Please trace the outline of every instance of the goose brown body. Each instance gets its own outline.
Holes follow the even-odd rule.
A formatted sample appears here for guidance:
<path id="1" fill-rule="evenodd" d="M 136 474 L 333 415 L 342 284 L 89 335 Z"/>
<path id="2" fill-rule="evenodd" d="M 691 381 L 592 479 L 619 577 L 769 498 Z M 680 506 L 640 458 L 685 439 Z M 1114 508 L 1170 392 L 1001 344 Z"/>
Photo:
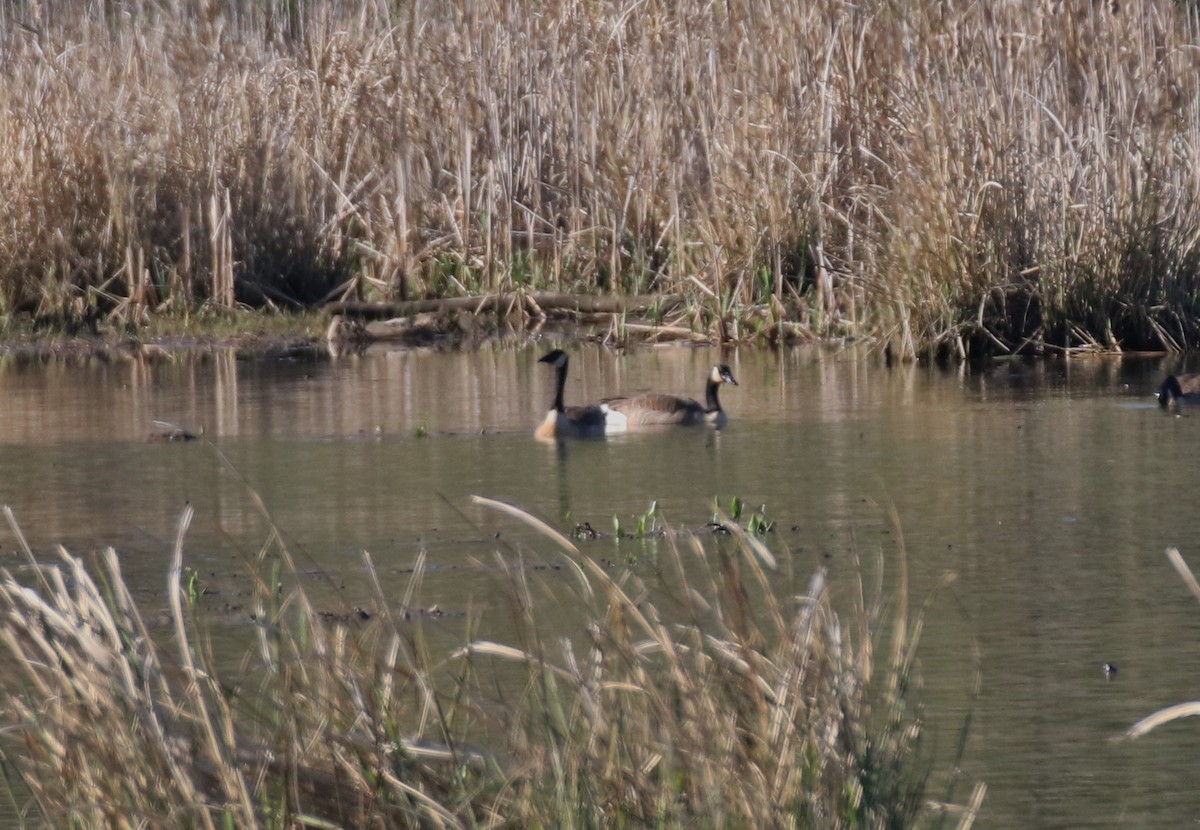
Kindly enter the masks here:
<path id="1" fill-rule="evenodd" d="M 1168 375 L 1161 385 L 1157 393 L 1160 406 L 1166 408 L 1174 404 L 1180 404 L 1195 405 L 1200 404 L 1200 373 L 1188 373 L 1190 374 Z"/>
<path id="2" fill-rule="evenodd" d="M 691 398 L 659 393 L 649 393 L 632 397 L 608 399 L 601 405 L 610 412 L 625 416 L 628 427 L 641 426 L 711 426 L 719 429 L 727 425 L 728 419 L 719 402 L 719 387 L 726 383 L 738 385 L 727 365 L 719 364 L 711 368 L 706 384 L 706 403 L 702 404 Z"/>

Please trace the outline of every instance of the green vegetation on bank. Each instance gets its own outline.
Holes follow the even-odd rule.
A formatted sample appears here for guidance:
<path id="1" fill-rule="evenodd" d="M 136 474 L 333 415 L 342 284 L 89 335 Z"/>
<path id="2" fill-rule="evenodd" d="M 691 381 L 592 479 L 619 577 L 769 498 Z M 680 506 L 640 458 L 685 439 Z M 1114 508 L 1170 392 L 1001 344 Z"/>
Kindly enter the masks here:
<path id="1" fill-rule="evenodd" d="M 764 331 L 795 337 L 871 337 L 903 356 L 1080 347 L 1186 348 L 1200 341 L 1200 54 L 1195 5 L 1167 0 L 902 3 L 879 0 L 773 4 L 754 0 L 471 2 L 460 0 L 349 5 L 323 0 L 204 0 L 188 3 L 12 2 L 0 9 L 0 312 L 79 320 L 113 316 L 136 324 L 161 311 L 234 306 L 310 307 L 324 300 L 443 297 L 531 288 L 586 294 L 673 293 L 687 300 L 667 323 L 724 340 Z"/>
<path id="2" fill-rule="evenodd" d="M 517 631 L 514 645 L 479 636 L 483 618 L 464 619 L 466 641 L 448 655 L 430 646 L 427 628 L 438 623 L 414 610 L 421 567 L 404 597 L 377 596 L 370 609 L 333 613 L 315 608 L 288 553 L 275 537 L 248 567 L 253 596 L 242 619 L 251 646 L 239 672 L 222 670 L 212 659 L 202 585 L 188 575 L 181 547 L 191 511 L 182 518 L 170 573 L 166 613 L 143 611 L 122 578 L 119 557 L 110 549 L 89 566 L 64 552 L 57 564 L 37 564 L 0 574 L 0 638 L 14 661 L 0 701 L 4 755 L 32 793 L 31 811 L 52 826 L 93 827 L 823 827 L 907 827 L 939 816 L 969 827 L 983 792 L 951 815 L 924 800 L 929 760 L 920 749 L 922 726 L 913 670 L 920 617 L 909 609 L 902 572 L 891 604 L 867 596 L 849 613 L 835 612 L 821 572 L 798 597 L 779 591 L 772 552 L 730 520 L 713 553 L 688 538 L 666 544 L 653 591 L 632 573 L 604 567 L 540 521 L 502 503 L 479 499 L 554 538 L 564 578 L 541 579 L 520 556 L 499 553 L 490 565 L 500 586 L 487 613 L 509 617 Z M 543 605 L 578 608 L 575 630 L 546 629 Z"/>

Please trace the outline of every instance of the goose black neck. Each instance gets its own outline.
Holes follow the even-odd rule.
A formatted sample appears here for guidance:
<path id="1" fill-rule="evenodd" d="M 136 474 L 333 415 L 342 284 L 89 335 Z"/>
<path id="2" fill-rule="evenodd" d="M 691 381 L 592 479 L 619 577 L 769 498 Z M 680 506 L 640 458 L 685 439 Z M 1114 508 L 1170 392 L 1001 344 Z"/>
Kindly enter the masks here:
<path id="1" fill-rule="evenodd" d="M 564 394 L 567 372 L 567 361 L 564 359 L 556 368 L 556 393 L 553 405 L 553 410 L 559 413 L 564 412 Z"/>
<path id="2" fill-rule="evenodd" d="M 1166 407 L 1170 402 L 1173 397 L 1177 399 L 1182 397 L 1182 389 L 1176 375 L 1169 375 L 1164 381 L 1159 392 L 1159 402 L 1161 406 Z"/>
<path id="3" fill-rule="evenodd" d="M 707 381 L 706 388 L 706 407 L 705 412 L 710 413 L 719 412 L 721 408 L 718 396 L 718 391 L 720 383 L 711 378 Z"/>

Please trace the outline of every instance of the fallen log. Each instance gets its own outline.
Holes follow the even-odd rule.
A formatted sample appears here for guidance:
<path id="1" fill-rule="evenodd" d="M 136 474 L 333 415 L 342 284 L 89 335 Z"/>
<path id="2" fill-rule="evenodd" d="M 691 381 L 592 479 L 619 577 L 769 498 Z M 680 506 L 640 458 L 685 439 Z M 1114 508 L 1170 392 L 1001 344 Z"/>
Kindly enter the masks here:
<path id="1" fill-rule="evenodd" d="M 548 312 L 632 314 L 644 314 L 656 306 L 663 311 L 682 304 L 682 296 L 675 294 L 618 296 L 614 295 L 593 295 L 535 291 L 534 292 L 493 294 L 479 296 L 377 303 L 356 301 L 332 302 L 323 307 L 327 315 L 339 315 L 356 319 L 382 319 L 412 316 L 425 313 L 443 313 L 465 311 L 476 313 L 495 311 L 507 312 L 509 308 L 530 311 L 534 317 L 540 311 L 543 316 Z"/>
<path id="2" fill-rule="evenodd" d="M 688 340 L 695 343 L 711 343 L 713 338 L 708 334 L 694 331 L 683 326 L 657 325 L 626 322 L 623 326 L 625 332 L 645 335 L 650 340 Z"/>

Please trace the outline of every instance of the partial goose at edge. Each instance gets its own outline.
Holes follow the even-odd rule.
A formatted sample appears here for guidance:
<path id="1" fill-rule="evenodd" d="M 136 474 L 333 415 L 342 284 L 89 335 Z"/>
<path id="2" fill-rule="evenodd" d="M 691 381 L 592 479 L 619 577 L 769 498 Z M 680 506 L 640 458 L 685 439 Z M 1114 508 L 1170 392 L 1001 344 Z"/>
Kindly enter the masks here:
<path id="1" fill-rule="evenodd" d="M 1173 405 L 1195 405 L 1200 404 L 1200 373 L 1187 373 L 1189 374 L 1168 375 L 1161 385 L 1156 393 L 1160 406 L 1165 409 Z"/>

